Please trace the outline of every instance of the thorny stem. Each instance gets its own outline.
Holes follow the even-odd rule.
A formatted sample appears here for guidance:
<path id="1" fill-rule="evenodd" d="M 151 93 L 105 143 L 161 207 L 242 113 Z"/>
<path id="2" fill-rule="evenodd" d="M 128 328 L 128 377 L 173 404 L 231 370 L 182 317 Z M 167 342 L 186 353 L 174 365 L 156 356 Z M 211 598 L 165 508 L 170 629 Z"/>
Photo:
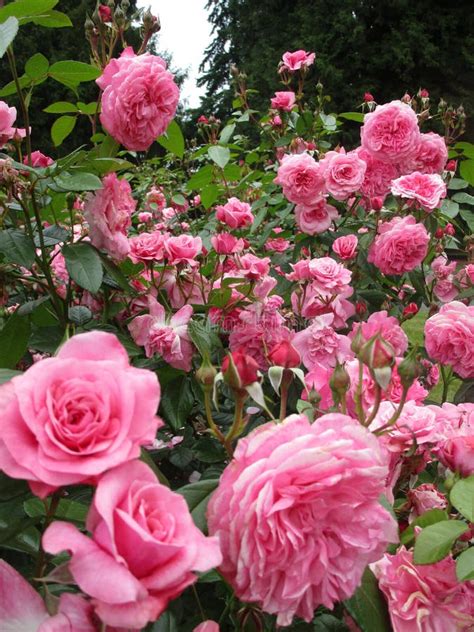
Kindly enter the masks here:
<path id="1" fill-rule="evenodd" d="M 209 427 L 218 440 L 225 446 L 225 437 L 215 422 L 212 415 L 211 392 L 212 386 L 205 386 L 204 391 L 204 396 L 205 408 L 206 416 Z"/>
<path id="2" fill-rule="evenodd" d="M 58 507 L 61 496 L 59 492 L 55 492 L 52 496 L 49 505 L 47 509 L 45 518 L 43 526 L 45 531 L 50 524 L 54 518 L 55 513 Z M 34 577 L 38 579 L 42 577 L 43 575 L 45 564 L 45 553 L 43 548 L 40 543 L 37 563 Z"/>

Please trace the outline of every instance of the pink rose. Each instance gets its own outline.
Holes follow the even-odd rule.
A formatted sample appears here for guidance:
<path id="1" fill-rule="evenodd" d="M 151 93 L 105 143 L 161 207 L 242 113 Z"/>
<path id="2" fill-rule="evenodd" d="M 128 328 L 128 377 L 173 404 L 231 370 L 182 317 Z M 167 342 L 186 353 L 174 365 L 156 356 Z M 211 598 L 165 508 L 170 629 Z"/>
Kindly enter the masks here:
<path id="1" fill-rule="evenodd" d="M 307 153 L 300 154 L 290 154 L 283 157 L 274 182 L 281 185 L 283 189 L 283 193 L 288 200 L 297 204 L 313 205 L 325 192 L 325 182 L 321 166 Z"/>
<path id="2" fill-rule="evenodd" d="M 166 198 L 162 190 L 154 186 L 152 186 L 146 195 L 145 200 L 145 207 L 148 211 L 152 211 L 154 215 L 159 216 L 160 212 L 166 207 Z"/>
<path id="3" fill-rule="evenodd" d="M 314 285 L 322 291 L 326 291 L 335 294 L 342 293 L 346 291 L 351 281 L 352 273 L 340 263 L 329 257 L 321 257 L 310 260 L 309 265 L 309 269 Z"/>
<path id="4" fill-rule="evenodd" d="M 167 260 L 169 265 L 174 265 L 187 263 L 192 266 L 198 265 L 195 259 L 202 251 L 202 241 L 200 237 L 193 237 L 189 235 L 184 234 L 174 237 L 168 237 L 164 242 L 164 247 Z"/>
<path id="5" fill-rule="evenodd" d="M 53 159 L 45 155 L 41 152 L 37 150 L 31 153 L 31 163 L 29 162 L 27 154 L 23 160 L 23 164 L 33 166 L 31 167 L 45 168 L 49 166 L 54 163 Z"/>
<path id="6" fill-rule="evenodd" d="M 130 246 L 127 237 L 127 231 L 131 224 L 131 216 L 135 209 L 136 203 L 132 196 L 130 184 L 125 180 L 119 180 L 114 172 L 102 178 L 103 188 L 87 196 L 84 210 L 84 216 L 89 225 L 91 243 L 99 249 L 103 249 L 112 257 L 118 260 L 125 259 L 129 252 Z"/>
<path id="7" fill-rule="evenodd" d="M 474 582 L 458 582 L 455 569 L 455 561 L 449 556 L 434 564 L 414 565 L 412 551 L 407 551 L 403 545 L 395 555 L 386 554 L 383 558 L 372 566 L 380 587 L 388 602 L 388 608 L 394 632 L 446 632 L 450 631 L 469 632 L 474 622 L 472 606 L 474 598 Z"/>
<path id="8" fill-rule="evenodd" d="M 396 522 L 378 501 L 383 492 L 388 469 L 375 437 L 353 419 L 338 413 L 321 416 L 313 425 L 304 415 L 292 415 L 279 424 L 267 423 L 257 428 L 238 443 L 232 462 L 225 470 L 208 506 L 209 533 L 219 537 L 224 558 L 220 570 L 241 600 L 258 603 L 264 611 L 277 615 L 277 625 L 290 625 L 295 614 L 308 622 L 313 619 L 315 609 L 321 605 L 331 609 L 335 603 L 351 596 L 358 585 L 367 564 L 380 558 L 389 542 L 397 541 Z"/>
<path id="9" fill-rule="evenodd" d="M 364 179 L 360 189 L 363 194 L 370 199 L 386 195 L 389 193 L 392 180 L 396 178 L 399 174 L 397 168 L 394 164 L 383 162 L 375 157 L 368 151 L 362 147 L 358 147 L 355 151 L 359 158 L 366 163 L 366 169 Z"/>
<path id="10" fill-rule="evenodd" d="M 385 275 L 399 275 L 413 270 L 423 261 L 427 254 L 430 237 L 423 224 L 417 222 L 413 216 L 395 217 L 390 221 L 379 224 L 378 233 L 370 247 L 368 255 L 368 261 L 374 264 Z"/>
<path id="11" fill-rule="evenodd" d="M 364 180 L 366 169 L 366 163 L 358 157 L 357 152 L 346 153 L 342 150 L 338 152 L 332 151 L 328 152 L 320 163 L 324 176 L 326 189 L 336 200 L 345 200 L 352 194 L 359 190 Z"/>
<path id="12" fill-rule="evenodd" d="M 0 466 L 10 477 L 28 480 L 34 493 L 42 497 L 61 486 L 94 481 L 96 477 L 112 467 L 139 456 L 141 445 L 150 444 L 162 423 L 156 416 L 160 395 L 159 383 L 153 372 L 130 366 L 127 353 L 114 335 L 98 331 L 75 335 L 63 345 L 56 357 L 48 358 L 34 364 L 23 374 L 14 378 L 0 388 L 2 403 L 2 434 L 0 440 Z"/>
<path id="13" fill-rule="evenodd" d="M 351 340 L 359 330 L 365 342 L 377 334 L 379 334 L 386 341 L 392 345 L 397 356 L 403 356 L 407 350 L 408 346 L 408 339 L 405 333 L 401 327 L 396 317 L 389 316 L 386 310 L 372 313 L 366 322 L 358 323 L 354 323 L 352 329 L 350 336 Z"/>
<path id="14" fill-rule="evenodd" d="M 240 264 L 240 270 L 244 277 L 252 280 L 256 280 L 268 274 L 270 267 L 270 263 L 271 261 L 269 257 L 260 258 L 250 253 L 241 256 L 239 260 Z"/>
<path id="15" fill-rule="evenodd" d="M 446 496 L 437 490 L 433 484 L 426 483 L 408 491 L 408 498 L 412 507 L 412 517 L 415 518 L 432 509 L 438 509 L 445 510 L 448 506 L 448 502 Z"/>
<path id="16" fill-rule="evenodd" d="M 280 70 L 286 70 L 290 72 L 294 72 L 301 69 L 305 69 L 314 63 L 315 57 L 315 53 L 309 53 L 300 49 L 293 52 L 285 52 L 282 57 L 282 62 L 281 62 Z"/>
<path id="17" fill-rule="evenodd" d="M 337 362 L 342 363 L 354 356 L 349 347 L 351 343 L 348 337 L 336 333 L 331 325 L 334 320 L 334 314 L 324 314 L 314 319 L 309 327 L 295 334 L 292 343 L 299 353 L 303 363 L 307 370 L 311 371 L 316 364 L 334 367 Z"/>
<path id="18" fill-rule="evenodd" d="M 265 242 L 264 246 L 265 250 L 270 251 L 281 253 L 287 251 L 290 246 L 290 241 L 283 238 L 270 238 Z"/>
<path id="19" fill-rule="evenodd" d="M 347 235 L 339 237 L 333 242 L 332 247 L 333 252 L 341 259 L 345 261 L 353 259 L 357 254 L 358 240 L 356 235 L 349 234 L 351 235 Z"/>
<path id="20" fill-rule="evenodd" d="M 225 205 L 217 206 L 216 209 L 216 219 L 228 225 L 230 229 L 242 228 L 252 224 L 254 220 L 250 205 L 234 197 L 230 197 Z"/>
<path id="21" fill-rule="evenodd" d="M 313 235 L 321 233 L 327 230 L 331 225 L 333 221 L 339 217 L 337 209 L 333 206 L 327 203 L 325 199 L 319 199 L 310 204 L 298 204 L 295 209 L 295 218 L 299 229 L 306 234 Z"/>
<path id="22" fill-rule="evenodd" d="M 164 257 L 164 236 L 158 230 L 150 233 L 145 232 L 130 238 L 129 242 L 130 250 L 129 255 L 131 260 L 135 263 L 144 263 L 152 261 L 162 261 Z"/>
<path id="23" fill-rule="evenodd" d="M 187 587 L 196 581 L 195 571 L 204 572 L 219 564 L 221 560 L 217 539 L 205 537 L 194 524 L 184 498 L 158 482 L 152 470 L 142 462 L 136 460 L 108 471 L 100 480 L 87 519 L 87 530 L 92 534 L 90 539 L 69 522 L 53 522 L 43 535 L 43 547 L 48 553 L 57 554 L 66 550 L 73 555 L 68 568 L 81 590 L 92 598 L 91 602 L 99 618 L 107 625 L 141 629 L 150 621 L 155 621 L 166 608 L 169 601 L 178 596 Z"/>
<path id="24" fill-rule="evenodd" d="M 448 159 L 448 150 L 444 138 L 433 132 L 420 134 L 419 142 L 414 152 L 405 159 L 399 166 L 403 174 L 407 174 L 416 171 L 428 174 L 442 174 Z"/>
<path id="25" fill-rule="evenodd" d="M 271 106 L 272 108 L 288 112 L 291 112 L 296 100 L 295 93 L 291 91 L 277 91 L 274 96 L 271 100 Z"/>
<path id="26" fill-rule="evenodd" d="M 244 241 L 240 239 L 229 233 L 222 232 L 212 236 L 211 241 L 212 245 L 218 254 L 223 255 L 228 255 L 237 253 L 241 252 L 244 248 Z"/>
<path id="27" fill-rule="evenodd" d="M 151 357 L 156 354 L 161 355 L 165 361 L 175 368 L 189 371 L 191 367 L 193 348 L 188 332 L 188 323 L 194 311 L 191 305 L 185 305 L 172 316 L 167 318 L 164 307 L 152 296 L 148 296 L 148 303 L 149 314 L 141 315 L 132 320 L 128 326 L 130 332 L 136 344 L 144 346 L 147 357 Z"/>
<path id="28" fill-rule="evenodd" d="M 179 90 L 172 75 L 166 68 L 166 62 L 160 57 L 147 53 L 136 56 L 131 47 L 127 47 L 122 53 L 119 59 L 112 59 L 105 68 L 102 75 L 96 82 L 103 91 L 101 105 L 100 121 L 107 132 L 128 149 L 136 151 L 146 151 L 155 140 L 164 133 L 175 114 L 179 96 Z"/>
<path id="29" fill-rule="evenodd" d="M 377 106 L 374 111 L 366 114 L 364 118 L 364 123 L 361 129 L 361 138 L 362 148 L 366 150 L 372 155 L 383 162 L 398 163 L 414 152 L 418 146 L 420 139 L 420 134 L 417 117 L 411 106 L 399 101 L 393 101 L 386 104 Z"/>
<path id="30" fill-rule="evenodd" d="M 193 632 L 220 632 L 220 629 L 219 624 L 214 621 L 210 620 L 205 621 L 194 628 Z"/>
<path id="31" fill-rule="evenodd" d="M 427 213 L 439 207 L 443 198 L 446 197 L 447 190 L 446 185 L 440 175 L 436 174 L 427 174 L 418 172 L 414 172 L 409 175 L 402 176 L 392 182 L 391 190 L 393 195 L 417 202 Z"/>
<path id="32" fill-rule="evenodd" d="M 474 378 L 474 306 L 467 306 L 457 300 L 442 306 L 439 312 L 426 321 L 424 330 L 426 351 L 431 358 L 445 365 L 450 365 L 457 374 L 464 379 Z"/>
<path id="33" fill-rule="evenodd" d="M 26 130 L 14 127 L 15 119 L 16 121 L 17 111 L 15 107 L 9 107 L 7 103 L 3 101 L 0 101 L 0 149 L 10 140 L 17 136 L 23 139 L 26 135 Z"/>

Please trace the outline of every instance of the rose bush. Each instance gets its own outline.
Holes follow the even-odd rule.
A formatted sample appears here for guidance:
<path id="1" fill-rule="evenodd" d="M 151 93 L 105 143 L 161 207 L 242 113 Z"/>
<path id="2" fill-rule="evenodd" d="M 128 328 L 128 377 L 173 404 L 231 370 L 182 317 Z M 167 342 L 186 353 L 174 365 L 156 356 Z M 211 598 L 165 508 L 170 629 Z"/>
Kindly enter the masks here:
<path id="1" fill-rule="evenodd" d="M 92 63 L 52 62 L 37 54 L 19 69 L 11 48 L 17 28 L 66 26 L 68 17 L 52 9 L 56 1 L 21 0 L 0 8 L 0 33 L 11 75 L 0 92 L 0 519 L 0 630 L 38 632 L 192 631 L 361 630 L 365 632 L 466 631 L 474 626 L 473 500 L 474 496 L 474 334 L 473 145 L 460 139 L 465 125 L 464 110 L 443 102 L 432 104 L 425 90 L 383 104 L 367 93 L 357 111 L 337 114 L 314 73 L 315 52 L 285 51 L 275 73 L 275 93 L 269 94 L 267 112 L 255 112 L 244 72 L 231 69 L 236 93 L 230 118 L 223 123 L 210 112 L 194 121 L 178 104 L 178 84 L 164 61 L 147 48 L 160 23 L 148 12 L 143 15 L 141 44 L 132 49 L 119 3 L 100 4 L 86 24 Z M 64 87 L 64 100 L 47 106 L 56 153 L 47 157 L 35 143 L 35 87 L 42 81 L 57 81 Z M 64 156 L 60 145 L 80 120 L 91 129 L 90 145 Z M 88 82 L 98 91 L 95 102 L 83 103 L 73 97 L 79 85 Z"/>

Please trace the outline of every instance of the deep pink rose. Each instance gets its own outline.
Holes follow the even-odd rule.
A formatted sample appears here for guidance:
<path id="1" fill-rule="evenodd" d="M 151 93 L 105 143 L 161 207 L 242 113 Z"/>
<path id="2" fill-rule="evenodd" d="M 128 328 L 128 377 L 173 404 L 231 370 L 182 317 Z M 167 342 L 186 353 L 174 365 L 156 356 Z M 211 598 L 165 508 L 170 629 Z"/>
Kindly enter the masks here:
<path id="1" fill-rule="evenodd" d="M 325 199 L 322 198 L 309 205 L 303 204 L 298 204 L 295 209 L 295 219 L 299 229 L 306 234 L 313 235 L 325 232 L 331 225 L 333 221 L 339 217 L 337 209 L 333 206 L 327 203 Z"/>
<path id="2" fill-rule="evenodd" d="M 274 96 L 271 100 L 271 106 L 272 108 L 288 112 L 290 112 L 295 104 L 296 98 L 294 92 L 290 91 L 277 91 Z"/>
<path id="3" fill-rule="evenodd" d="M 443 198 L 446 197 L 447 190 L 446 185 L 440 175 L 436 174 L 428 174 L 417 172 L 410 173 L 412 174 L 402 176 L 392 182 L 391 190 L 393 195 L 414 201 L 420 205 L 425 211 L 429 212 L 439 207 Z"/>
<path id="4" fill-rule="evenodd" d="M 288 200 L 297 204 L 302 204 L 311 205 L 317 202 L 321 197 L 325 191 L 325 182 L 320 163 L 316 162 L 309 154 L 305 153 L 299 154 L 290 154 L 283 157 L 274 182 L 281 185 L 283 189 L 283 193 Z"/>
<path id="5" fill-rule="evenodd" d="M 366 169 L 364 179 L 360 189 L 363 194 L 370 199 L 381 196 L 383 197 L 389 193 L 392 180 L 396 178 L 399 174 L 397 168 L 394 164 L 383 162 L 375 157 L 368 151 L 362 147 L 358 147 L 355 151 L 360 159 L 366 163 Z"/>
<path id="6" fill-rule="evenodd" d="M 309 270 L 315 286 L 320 290 L 330 292 L 333 294 L 344 293 L 350 285 L 352 275 L 351 271 L 330 257 L 315 258 L 309 261 Z"/>
<path id="7" fill-rule="evenodd" d="M 178 596 L 188 586 L 196 581 L 195 571 L 204 572 L 219 564 L 221 560 L 217 539 L 205 537 L 194 524 L 184 498 L 158 482 L 152 470 L 142 462 L 136 460 L 113 469 L 105 474 L 99 482 L 86 523 L 91 539 L 86 536 L 70 523 L 55 522 L 49 526 L 43 537 L 43 547 L 48 553 L 56 554 L 68 550 L 72 556 L 69 566 L 70 571 L 82 591 L 91 597 L 96 614 L 107 625 L 142 629 L 149 621 L 155 621 L 166 608 L 169 601 Z"/>
<path id="8" fill-rule="evenodd" d="M 315 59 L 315 53 L 309 53 L 300 49 L 293 52 L 285 52 L 282 57 L 282 63 L 281 61 L 280 71 L 283 69 L 290 72 L 294 72 L 303 68 L 306 68 L 313 64 Z"/>
<path id="9" fill-rule="evenodd" d="M 128 255 L 130 247 L 127 237 L 127 231 L 131 224 L 131 216 L 135 209 L 136 203 L 132 196 L 130 184 L 125 179 L 119 180 L 114 172 L 102 178 L 103 188 L 88 196 L 84 208 L 84 216 L 89 225 L 89 233 L 92 244 L 100 249 L 104 249 L 112 257 L 118 260 L 122 260 Z"/>
<path id="10" fill-rule="evenodd" d="M 423 261 L 427 254 L 430 237 L 424 225 L 416 222 L 415 218 L 411 216 L 395 217 L 390 221 L 379 224 L 378 233 L 370 247 L 368 255 L 368 261 L 374 264 L 384 275 L 401 275 L 414 269 Z"/>
<path id="11" fill-rule="evenodd" d="M 341 259 L 345 261 L 353 259 L 357 254 L 358 240 L 356 235 L 351 234 L 339 237 L 333 242 L 332 247 L 333 252 Z"/>
<path id="12" fill-rule="evenodd" d="M 195 237 L 183 233 L 182 235 L 169 237 L 164 241 L 164 247 L 167 260 L 169 265 L 174 265 L 187 263 L 192 266 L 196 266 L 198 262 L 194 259 L 202 252 L 202 241 L 199 236 Z"/>
<path id="13" fill-rule="evenodd" d="M 364 123 L 361 129 L 361 139 L 362 147 L 375 157 L 383 162 L 398 163 L 414 152 L 418 146 L 420 135 L 417 116 L 410 106 L 400 101 L 393 101 L 386 104 L 377 106 L 374 111 L 366 114 L 364 118 Z"/>
<path id="14" fill-rule="evenodd" d="M 235 229 L 247 226 L 253 223 L 254 218 L 249 203 L 241 202 L 238 198 L 230 197 L 225 205 L 217 206 L 216 209 L 216 219 L 228 225 L 230 229 Z"/>
<path id="15" fill-rule="evenodd" d="M 474 378 L 474 305 L 467 306 L 457 300 L 442 306 L 439 312 L 427 320 L 425 324 L 425 345 L 428 355 L 433 359 L 445 365 L 450 365 L 459 376 L 465 379 Z"/>
<path id="16" fill-rule="evenodd" d="M 156 416 L 160 395 L 160 388 L 156 375 L 150 371 L 130 366 L 126 351 L 113 334 L 97 331 L 75 335 L 63 345 L 56 356 L 35 363 L 26 372 L 0 387 L 0 396 L 2 400 L 2 431 L 0 439 L 0 466 L 9 476 L 27 480 L 35 493 L 42 497 L 61 486 L 91 481 L 110 468 L 139 456 L 141 446 L 151 442 L 162 423 Z"/>
<path id="17" fill-rule="evenodd" d="M 292 344 L 296 348 L 300 355 L 303 363 L 307 370 L 311 371 L 315 364 L 334 367 L 337 362 L 342 363 L 354 356 L 350 349 L 350 341 L 348 337 L 336 333 L 332 326 L 334 319 L 334 314 L 325 314 L 315 318 L 307 328 L 297 332 L 292 340 Z"/>
<path id="18" fill-rule="evenodd" d="M 102 95 L 100 120 L 107 132 L 128 149 L 136 151 L 146 151 L 155 140 L 164 133 L 175 114 L 179 96 L 179 90 L 172 75 L 166 68 L 166 62 L 160 57 L 147 53 L 136 56 L 129 46 L 122 53 L 119 59 L 112 59 L 105 68 L 102 75 L 96 82 L 103 91 Z"/>
<path id="19" fill-rule="evenodd" d="M 358 157 L 356 152 L 346 153 L 342 150 L 338 152 L 332 151 L 328 152 L 320 163 L 324 176 L 326 189 L 336 200 L 344 200 L 360 189 L 364 180 L 366 169 L 366 163 Z"/>
<path id="20" fill-rule="evenodd" d="M 349 335 L 351 340 L 359 330 L 365 341 L 378 334 L 386 341 L 391 344 L 397 356 L 403 356 L 408 348 L 408 339 L 405 333 L 401 327 L 396 317 L 389 316 L 386 310 L 372 313 L 366 322 L 358 323 L 353 323 L 352 331 Z"/>
<path id="21" fill-rule="evenodd" d="M 17 111 L 15 107 L 9 107 L 7 103 L 3 101 L 0 101 L 0 148 L 2 148 L 7 142 L 15 137 L 24 138 L 26 135 L 26 129 L 20 129 L 14 126 L 17 114 Z"/>
<path id="22" fill-rule="evenodd" d="M 135 263 L 146 263 L 152 261 L 162 261 L 164 257 L 164 235 L 158 231 L 154 231 L 150 233 L 144 232 L 130 238 L 129 243 L 130 248 L 129 257 Z"/>
<path id="23" fill-rule="evenodd" d="M 371 567 L 388 602 L 388 608 L 394 632 L 469 632 L 474 624 L 473 608 L 474 600 L 474 582 L 458 582 L 456 575 L 456 564 L 451 555 L 434 564 L 414 565 L 412 551 L 407 551 L 403 545 L 395 555 L 386 555 Z"/>
<path id="24" fill-rule="evenodd" d="M 29 162 L 27 154 L 23 160 L 23 164 L 33 166 L 31 167 L 45 168 L 54 163 L 53 159 L 48 156 L 37 150 L 31 153 L 31 163 Z"/>
<path id="25" fill-rule="evenodd" d="M 241 252 L 244 248 L 244 241 L 240 239 L 229 233 L 222 232 L 212 236 L 211 238 L 211 242 L 214 248 L 218 254 L 224 255 L 228 255 L 237 253 Z"/>
<path id="26" fill-rule="evenodd" d="M 420 134 L 419 142 L 414 152 L 405 159 L 399 166 L 402 173 L 407 174 L 416 171 L 428 174 L 441 174 L 445 168 L 448 158 L 448 150 L 444 138 L 433 132 Z"/>
<path id="27" fill-rule="evenodd" d="M 208 506 L 209 533 L 219 537 L 224 559 L 220 569 L 241 600 L 258 603 L 264 611 L 277 615 L 277 624 L 283 626 L 290 625 L 295 614 L 309 622 L 313 619 L 315 609 L 320 605 L 331 609 L 335 603 L 352 595 L 358 585 L 367 564 L 380 558 L 389 542 L 397 541 L 396 522 L 378 501 L 383 492 L 388 469 L 375 437 L 352 418 L 337 413 L 321 416 L 313 425 L 304 415 L 292 415 L 280 424 L 268 423 L 259 427 L 239 441 L 231 463 L 226 468 Z"/>

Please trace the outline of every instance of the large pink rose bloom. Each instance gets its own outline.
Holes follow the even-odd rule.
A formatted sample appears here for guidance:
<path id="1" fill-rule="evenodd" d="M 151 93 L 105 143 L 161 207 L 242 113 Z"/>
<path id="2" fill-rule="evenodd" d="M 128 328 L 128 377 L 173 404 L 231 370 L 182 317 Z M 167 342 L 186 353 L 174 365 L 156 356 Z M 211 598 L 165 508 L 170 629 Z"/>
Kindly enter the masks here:
<path id="1" fill-rule="evenodd" d="M 331 151 L 326 154 L 324 158 L 320 163 L 324 176 L 327 191 L 337 200 L 345 200 L 352 194 L 359 190 L 364 180 L 366 169 L 366 163 L 358 157 L 356 152 L 345 153 L 342 149 L 340 152 Z"/>
<path id="2" fill-rule="evenodd" d="M 442 306 L 439 312 L 427 320 L 425 324 L 425 345 L 428 355 L 433 359 L 444 365 L 450 365 L 459 376 L 465 379 L 474 377 L 474 306 L 467 306 L 457 300 Z"/>
<path id="3" fill-rule="evenodd" d="M 464 477 L 474 475 L 474 404 L 468 403 L 456 405 L 445 403 L 441 407 L 431 406 L 435 413 L 439 425 L 442 429 L 442 436 L 434 451 L 438 459 L 447 467 L 454 472 L 458 472 Z"/>
<path id="4" fill-rule="evenodd" d="M 14 125 L 17 115 L 17 111 L 15 107 L 9 107 L 7 103 L 3 101 L 0 101 L 0 149 L 10 140 L 17 136 L 23 139 L 26 135 L 26 130 L 17 128 Z"/>
<path id="5" fill-rule="evenodd" d="M 103 91 L 102 95 L 100 120 L 107 132 L 128 149 L 136 151 L 146 151 L 154 141 L 165 132 L 175 113 L 179 97 L 179 90 L 171 73 L 167 70 L 166 62 L 160 57 L 147 53 L 138 56 L 134 54 L 133 49 L 129 47 L 124 50 L 119 59 L 112 59 L 96 82 Z"/>
<path id="6" fill-rule="evenodd" d="M 195 571 L 204 572 L 218 565 L 222 560 L 217 539 L 205 537 L 194 524 L 184 498 L 158 482 L 152 470 L 141 461 L 132 461 L 106 473 L 99 482 L 86 524 L 92 538 L 87 537 L 70 523 L 54 522 L 43 535 L 43 548 L 50 553 L 57 554 L 66 550 L 72 554 L 69 569 L 80 589 L 92 598 L 92 603 L 99 618 L 107 625 L 141 629 L 150 621 L 156 620 L 171 600 L 196 581 Z"/>
<path id="7" fill-rule="evenodd" d="M 84 208 L 84 216 L 89 225 L 90 238 L 93 245 L 100 249 L 104 249 L 112 258 L 119 260 L 125 259 L 130 250 L 130 244 L 127 238 L 127 231 L 131 224 L 131 216 L 135 209 L 136 203 L 132 196 L 130 184 L 125 180 L 119 180 L 114 172 L 102 178 L 103 188 L 88 196 Z"/>
<path id="8" fill-rule="evenodd" d="M 366 163 L 366 169 L 364 179 L 362 184 L 360 190 L 366 197 L 371 198 L 381 196 L 385 196 L 390 190 L 391 181 L 399 175 L 397 168 L 394 164 L 383 162 L 375 157 L 369 152 L 361 147 L 358 147 L 355 151 L 359 158 Z"/>
<path id="9" fill-rule="evenodd" d="M 298 350 L 305 368 L 311 371 L 317 363 L 325 367 L 329 366 L 334 367 L 337 362 L 342 363 L 348 359 L 352 359 L 353 355 L 350 349 L 350 341 L 348 337 L 336 333 L 332 326 L 334 319 L 334 314 L 325 314 L 315 318 L 309 327 L 296 333 L 292 341 L 293 346 Z"/>
<path id="10" fill-rule="evenodd" d="M 293 52 L 285 52 L 282 57 L 282 63 L 281 61 L 280 71 L 283 69 L 290 72 L 294 72 L 303 68 L 306 68 L 313 64 L 315 59 L 315 53 L 309 53 L 300 49 Z"/>
<path id="11" fill-rule="evenodd" d="M 353 234 L 349 234 L 336 238 L 332 245 L 332 249 L 335 254 L 341 259 L 345 261 L 355 258 L 357 254 L 358 240 L 357 236 Z"/>
<path id="12" fill-rule="evenodd" d="M 414 565 L 412 552 L 402 547 L 395 555 L 386 554 L 382 559 L 371 566 L 379 582 L 379 586 L 388 601 L 388 608 L 394 632 L 468 632 L 474 628 L 474 582 L 458 582 L 455 570 L 455 560 L 450 556 L 435 564 Z"/>
<path id="13" fill-rule="evenodd" d="M 442 174 L 448 158 L 448 150 L 444 138 L 433 132 L 421 134 L 418 145 L 414 152 L 410 155 L 398 166 L 402 174 L 408 174 L 417 171 L 428 174 Z"/>
<path id="14" fill-rule="evenodd" d="M 2 413 L 0 445 L 0 468 L 12 477 L 27 480 L 35 493 L 42 497 L 61 486 L 90 481 L 110 468 L 139 456 L 140 446 L 152 442 L 161 423 L 156 416 L 160 395 L 160 388 L 156 375 L 152 372 L 130 366 L 126 351 L 114 335 L 98 331 L 75 335 L 62 346 L 57 356 L 39 361 L 22 374 L 1 387 Z"/>
<path id="15" fill-rule="evenodd" d="M 372 313 L 366 322 L 358 323 L 353 323 L 352 332 L 348 335 L 352 339 L 359 330 L 365 341 L 367 341 L 378 333 L 388 342 L 392 345 L 397 356 L 403 356 L 408 347 L 408 339 L 405 333 L 401 327 L 397 318 L 388 315 L 386 310 Z"/>
<path id="16" fill-rule="evenodd" d="M 277 91 L 274 96 L 271 100 L 271 106 L 272 108 L 288 112 L 291 112 L 296 100 L 295 93 L 291 91 Z"/>
<path id="17" fill-rule="evenodd" d="M 241 600 L 258 603 L 264 611 L 277 615 L 277 625 L 290 625 L 295 614 L 309 622 L 319 604 L 331 609 L 335 603 L 351 596 L 359 584 L 366 565 L 381 558 L 388 542 L 397 541 L 396 522 L 378 501 L 383 491 L 388 470 L 376 438 L 352 418 L 339 414 L 327 414 L 311 425 L 305 415 L 292 415 L 280 424 L 269 423 L 259 427 L 239 442 L 232 461 L 227 467 L 208 507 L 209 532 L 219 537 L 224 560 L 220 569 Z"/>
<path id="18" fill-rule="evenodd" d="M 429 212 L 439 207 L 443 198 L 446 197 L 447 190 L 446 185 L 441 177 L 437 174 L 428 174 L 417 172 L 410 173 L 412 174 L 402 176 L 392 182 L 391 188 L 392 194 L 415 202 L 426 211 Z"/>
<path id="19" fill-rule="evenodd" d="M 314 235 L 324 232 L 329 229 L 333 221 L 339 217 L 337 209 L 333 206 L 327 203 L 325 199 L 322 198 L 309 205 L 298 204 L 295 209 L 295 218 L 298 228 L 303 232 L 309 235 Z"/>
<path id="20" fill-rule="evenodd" d="M 368 255 L 368 261 L 374 264 L 383 274 L 392 275 L 401 275 L 414 269 L 423 261 L 427 254 L 430 237 L 424 225 L 416 222 L 415 218 L 411 216 L 405 217 L 394 217 L 391 221 L 382 223 L 378 229 L 378 234 L 370 247 Z"/>
<path id="21" fill-rule="evenodd" d="M 377 106 L 374 111 L 366 114 L 364 118 L 364 123 L 361 129 L 361 141 L 362 147 L 379 160 L 390 163 L 399 163 L 416 150 L 420 139 L 420 133 L 417 116 L 410 106 L 400 101 L 393 101 L 386 104 Z"/>
<path id="22" fill-rule="evenodd" d="M 225 205 L 216 206 L 216 219 L 226 224 L 231 229 L 243 228 L 253 223 L 254 217 L 251 211 L 251 207 L 248 203 L 240 201 L 238 198 L 230 197 Z"/>
<path id="23" fill-rule="evenodd" d="M 309 154 L 305 153 L 299 154 L 292 154 L 284 156 L 278 169 L 277 176 L 273 181 L 283 187 L 283 193 L 288 200 L 294 203 L 299 204 L 312 205 L 322 196 L 325 191 L 325 182 L 320 163 L 316 162 Z"/>

